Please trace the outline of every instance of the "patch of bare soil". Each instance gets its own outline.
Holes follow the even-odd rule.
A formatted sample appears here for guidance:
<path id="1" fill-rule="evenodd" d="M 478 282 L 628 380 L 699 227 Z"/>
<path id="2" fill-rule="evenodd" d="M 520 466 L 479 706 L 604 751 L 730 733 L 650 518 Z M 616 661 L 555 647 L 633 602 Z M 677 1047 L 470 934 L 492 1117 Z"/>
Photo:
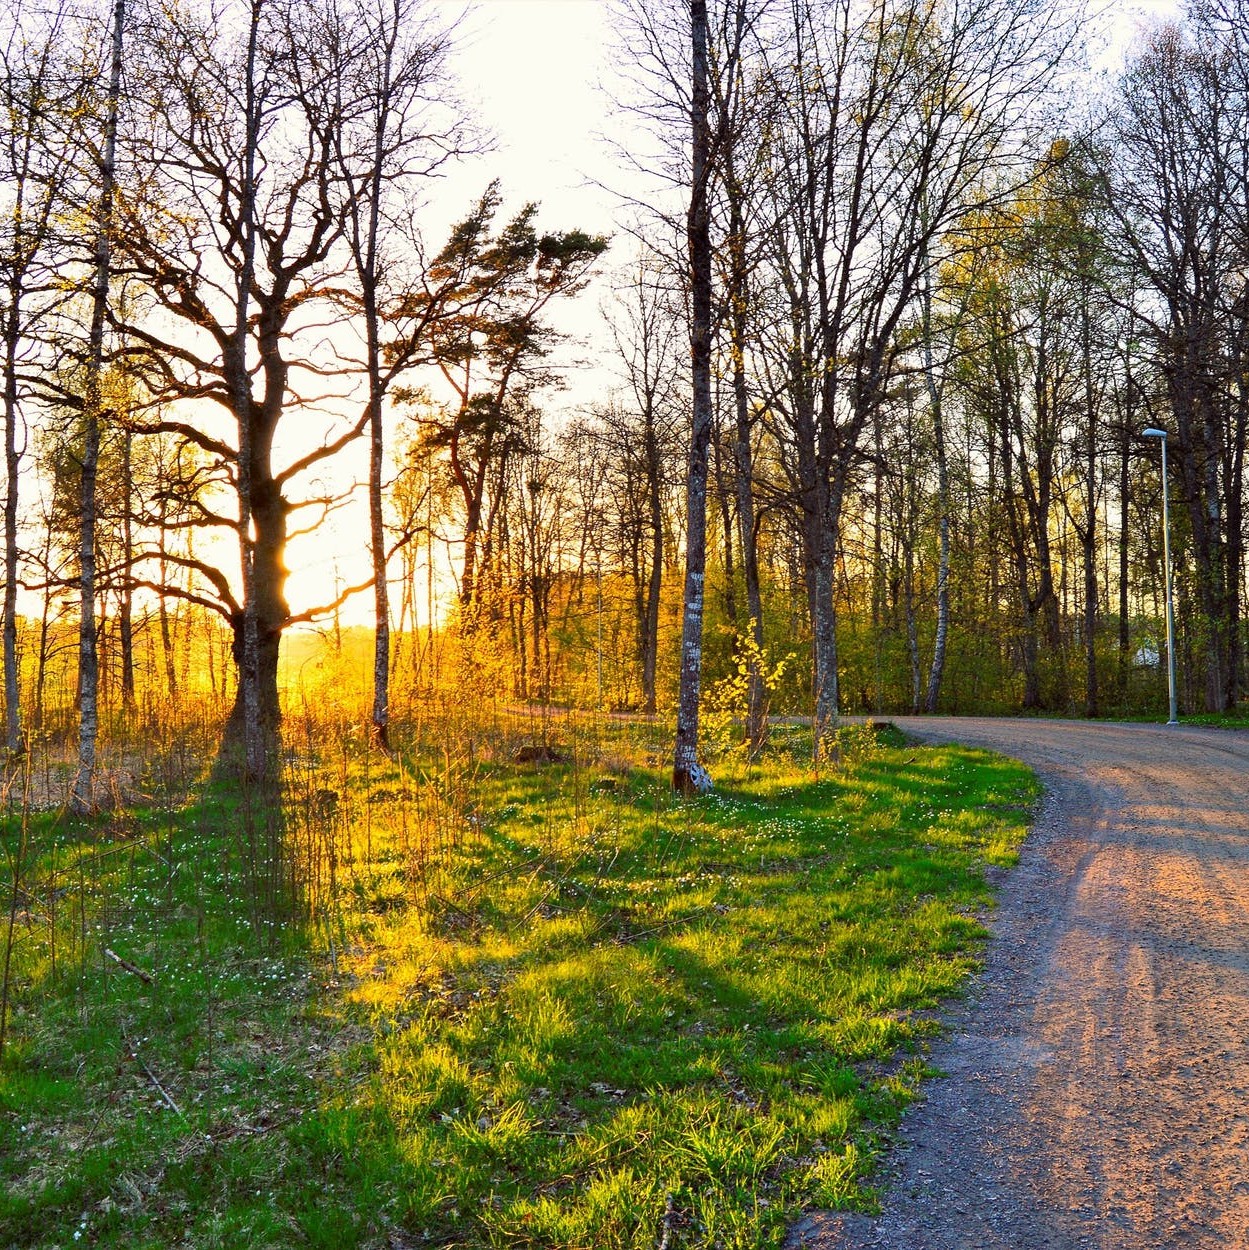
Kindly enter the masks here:
<path id="1" fill-rule="evenodd" d="M 971 1250 L 1249 1248 L 1249 734 L 1183 727 L 1021 721 L 926 719 L 898 721 L 915 737 L 991 747 L 1029 763 L 1044 779 L 1048 796 L 1016 870 L 1004 882 L 984 972 L 951 1020 L 951 1035 L 933 1049 L 932 1063 L 948 1075 L 930 1085 L 928 1099 L 908 1112 L 884 1174 L 883 1212 L 878 1218 L 815 1212 L 790 1231 L 791 1250 Z"/>

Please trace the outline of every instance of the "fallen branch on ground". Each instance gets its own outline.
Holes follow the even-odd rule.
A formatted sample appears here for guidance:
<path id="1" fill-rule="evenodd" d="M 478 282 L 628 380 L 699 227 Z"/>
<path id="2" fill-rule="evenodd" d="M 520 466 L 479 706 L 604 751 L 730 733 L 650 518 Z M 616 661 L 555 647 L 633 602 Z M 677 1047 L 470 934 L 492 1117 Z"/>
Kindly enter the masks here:
<path id="1" fill-rule="evenodd" d="M 109 948 L 104 948 L 103 953 L 128 972 L 136 976 L 144 983 L 148 985 L 154 984 L 154 979 L 150 974 L 118 955 Z"/>

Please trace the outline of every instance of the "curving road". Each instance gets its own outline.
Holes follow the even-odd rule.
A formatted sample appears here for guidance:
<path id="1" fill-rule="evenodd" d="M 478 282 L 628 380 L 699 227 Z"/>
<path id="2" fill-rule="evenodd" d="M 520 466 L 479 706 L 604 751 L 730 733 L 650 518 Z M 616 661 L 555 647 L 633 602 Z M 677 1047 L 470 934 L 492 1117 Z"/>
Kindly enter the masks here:
<path id="1" fill-rule="evenodd" d="M 886 1174 L 882 1216 L 874 1218 L 815 1213 L 792 1230 L 788 1246 L 828 1250 L 963 1250 L 1249 1248 L 1249 734 L 1196 728 L 1018 720 L 901 718 L 897 724 L 915 737 L 990 747 L 1029 763 L 1046 783 L 1047 798 L 1019 862 L 1002 887 L 984 974 L 931 1059 L 949 1078 L 931 1083 L 927 1101 L 908 1112 Z"/>

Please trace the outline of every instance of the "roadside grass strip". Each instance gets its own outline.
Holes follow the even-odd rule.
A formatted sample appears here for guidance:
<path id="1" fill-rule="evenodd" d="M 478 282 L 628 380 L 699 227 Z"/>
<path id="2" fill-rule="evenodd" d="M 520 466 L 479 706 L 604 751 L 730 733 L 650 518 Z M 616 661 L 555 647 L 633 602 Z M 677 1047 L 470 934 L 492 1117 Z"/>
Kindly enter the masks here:
<path id="1" fill-rule="evenodd" d="M 677 801 L 658 766 L 489 763 L 457 807 L 461 834 L 435 848 L 403 807 L 423 800 L 390 778 L 382 801 L 353 773 L 358 802 L 331 815 L 338 831 L 322 908 L 299 922 L 259 911 L 234 808 L 212 794 L 177 812 L 138 814 L 121 835 L 102 826 L 72 834 L 50 816 L 31 831 L 27 938 L 14 937 L 10 1040 L 0 1073 L 0 1246 L 403 1247 L 415 1245 L 573 1247 L 780 1246 L 786 1225 L 803 1207 L 871 1208 L 873 1160 L 922 1079 L 937 1009 L 975 968 L 991 896 L 985 869 L 1011 865 L 1039 791 L 1023 766 L 980 751 L 912 746 L 885 729 L 822 778 L 782 758 L 728 768 L 712 796 Z M 106 947 L 151 978 L 146 982 L 102 953 Z M 64 912 L 51 920 L 40 911 L 46 896 Z"/>

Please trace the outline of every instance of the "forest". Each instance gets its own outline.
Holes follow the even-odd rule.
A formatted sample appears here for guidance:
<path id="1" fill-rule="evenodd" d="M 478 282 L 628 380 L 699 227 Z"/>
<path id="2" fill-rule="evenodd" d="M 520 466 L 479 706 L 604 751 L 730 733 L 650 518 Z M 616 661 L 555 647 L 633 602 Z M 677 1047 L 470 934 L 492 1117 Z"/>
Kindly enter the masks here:
<path id="1" fill-rule="evenodd" d="M 1156 711 L 1165 689 L 1160 447 L 1143 429 L 1168 431 L 1180 702 L 1186 713 L 1233 711 L 1243 693 L 1246 174 L 1245 17 L 1234 4 L 1202 4 L 1136 38 L 1116 79 L 1086 69 L 1092 22 L 1060 7 L 965 0 L 948 4 L 721 4 L 710 8 L 698 59 L 684 10 L 626 4 L 618 25 L 638 53 L 626 100 L 655 192 L 615 238 L 541 224 L 537 204 L 505 212 L 503 189 L 491 184 L 442 238 L 422 232 L 421 210 L 440 171 L 485 141 L 455 98 L 455 35 L 415 4 L 13 10 L 4 63 L 5 706 L 8 749 L 56 725 L 80 739 L 78 803 L 87 804 L 99 721 L 197 689 L 223 708 L 223 741 L 259 776 L 277 755 L 282 638 L 370 598 L 375 637 L 371 725 L 384 747 L 393 717 L 449 683 L 525 703 L 654 713 L 675 707 L 691 641 L 700 642 L 701 699 L 738 716 L 756 750 L 769 712 L 815 716 L 818 740 L 841 712 L 945 711 L 1139 715 Z M 288 602 L 286 544 L 322 524 L 352 496 L 354 574 L 310 601 Z M 618 381 L 570 411 L 557 405 L 569 323 Z M 691 612 L 686 579 L 700 563 L 700 605 Z"/>
<path id="2" fill-rule="evenodd" d="M 626 793 L 655 813 L 644 881 L 701 845 L 683 882 L 700 880 L 724 814 L 679 815 L 716 773 L 738 786 L 765 762 L 865 804 L 893 738 L 843 719 L 932 713 L 1165 719 L 1171 662 L 1182 716 L 1237 716 L 1247 696 L 1245 450 L 1249 429 L 1249 9 L 1239 0 L 1192 0 L 1155 21 L 1037 0 L 614 0 L 620 73 L 597 120 L 617 149 L 622 191 L 613 228 L 561 219 L 560 203 L 515 203 L 500 179 L 448 210 L 439 190 L 451 170 L 490 151 L 491 135 L 466 101 L 455 15 L 426 0 L 5 0 L 0 40 L 0 288 L 5 456 L 3 631 L 6 905 L 0 1053 L 22 1055 L 23 994 L 104 969 L 115 996 L 151 984 L 136 951 L 105 945 L 114 890 L 160 876 L 168 922 L 203 975 L 218 956 L 204 929 L 216 878 L 198 873 L 185 899 L 171 864 L 198 843 L 223 857 L 221 905 L 264 951 L 305 923 L 338 984 L 402 903 L 450 942 L 530 931 L 581 891 L 595 943 L 617 921 L 637 944 L 663 929 L 593 911 L 618 859 L 590 846 Z M 648 1244 L 658 1202 L 665 1247 L 683 1227 L 678 1188 L 648 1194 L 618 1244 Z M 850 1148 L 819 1163 L 826 1201 L 868 1166 Z M 479 889 L 533 863 L 532 890 L 479 912 Z M 990 810 L 1024 810 L 1027 784 L 994 776 L 977 792 Z M 466 1011 L 452 958 L 420 992 Z M 128 1054 L 179 1117 L 184 1097 L 126 1042 Z M 411 1229 L 469 1201 L 432 1190 Z M 961 894 L 931 949 L 959 951 Z M 521 854 L 525 811 L 547 839 Z M 506 1220 L 479 1244 L 519 1244 Z M 1015 834 L 984 833 L 997 863 Z"/>

